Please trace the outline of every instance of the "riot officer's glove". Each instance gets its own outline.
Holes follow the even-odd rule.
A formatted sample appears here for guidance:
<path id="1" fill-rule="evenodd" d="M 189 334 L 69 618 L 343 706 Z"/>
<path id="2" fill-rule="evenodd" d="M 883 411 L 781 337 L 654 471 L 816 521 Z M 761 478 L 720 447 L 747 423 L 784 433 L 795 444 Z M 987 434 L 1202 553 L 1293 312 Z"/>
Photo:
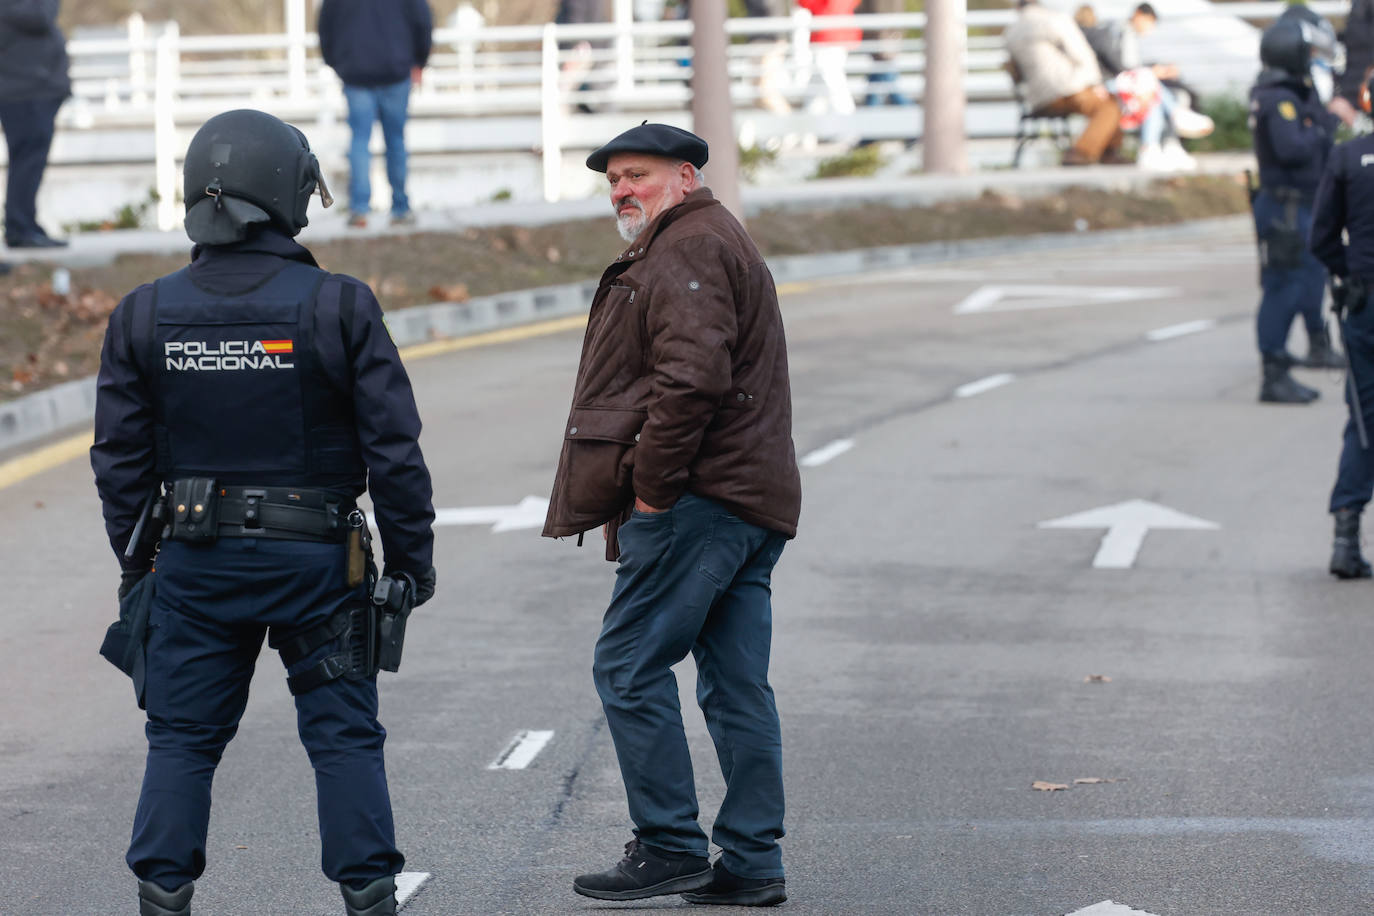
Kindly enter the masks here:
<path id="1" fill-rule="evenodd" d="M 415 573 L 407 571 L 389 572 L 385 574 L 393 578 L 403 577 L 411 582 L 414 597 L 412 607 L 419 607 L 432 598 L 436 588 L 436 570 L 432 566 L 423 572 Z"/>
<path id="2" fill-rule="evenodd" d="M 1349 287 L 1345 277 L 1335 274 L 1331 274 L 1329 282 L 1332 304 L 1332 310 L 1339 316 L 1349 306 L 1348 297 Z"/>
<path id="3" fill-rule="evenodd" d="M 136 586 L 149 571 L 148 569 L 126 569 L 121 572 L 120 582 L 117 594 L 121 602 Z"/>

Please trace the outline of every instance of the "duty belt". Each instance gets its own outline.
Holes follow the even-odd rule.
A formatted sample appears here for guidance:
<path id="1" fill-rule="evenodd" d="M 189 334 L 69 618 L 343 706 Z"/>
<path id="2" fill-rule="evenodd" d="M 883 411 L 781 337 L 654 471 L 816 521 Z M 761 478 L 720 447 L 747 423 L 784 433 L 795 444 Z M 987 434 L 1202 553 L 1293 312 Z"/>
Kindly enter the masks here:
<path id="1" fill-rule="evenodd" d="M 323 542 L 343 542 L 347 534 L 346 517 L 355 507 L 353 500 L 328 490 L 303 488 L 218 485 L 208 478 L 189 478 L 173 482 L 171 507 L 171 540 L 208 541 L 223 537 L 278 539 Z"/>

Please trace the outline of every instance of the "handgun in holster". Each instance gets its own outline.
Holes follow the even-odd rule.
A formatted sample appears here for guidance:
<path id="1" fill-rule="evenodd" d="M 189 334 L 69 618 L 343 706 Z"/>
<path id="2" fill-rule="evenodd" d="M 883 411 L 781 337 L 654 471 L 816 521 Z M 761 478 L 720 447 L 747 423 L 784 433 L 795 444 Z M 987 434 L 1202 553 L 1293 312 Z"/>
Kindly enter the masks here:
<path id="1" fill-rule="evenodd" d="M 378 579 L 372 593 L 371 599 L 376 612 L 378 641 L 377 664 L 381 670 L 395 672 L 399 670 L 404 642 L 407 619 L 412 609 L 415 595 L 415 584 L 408 575 L 402 573 L 395 576 L 384 576 Z"/>

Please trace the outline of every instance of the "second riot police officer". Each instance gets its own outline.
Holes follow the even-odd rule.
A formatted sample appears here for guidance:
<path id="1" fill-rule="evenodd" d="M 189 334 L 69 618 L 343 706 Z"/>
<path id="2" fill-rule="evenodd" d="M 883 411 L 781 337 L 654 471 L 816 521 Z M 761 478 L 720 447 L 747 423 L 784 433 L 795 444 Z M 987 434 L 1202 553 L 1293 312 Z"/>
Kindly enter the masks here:
<path id="1" fill-rule="evenodd" d="M 263 638 L 281 654 L 297 710 L 299 735 L 315 770 L 323 872 L 341 887 L 348 915 L 396 913 L 394 878 L 405 862 L 395 843 L 379 721 L 376 671 L 387 662 L 387 620 L 396 654 L 408 604 L 421 605 L 434 591 L 431 481 L 418 442 L 421 425 L 408 378 L 371 289 L 354 278 L 326 272 L 293 238 L 307 222 L 306 206 L 315 189 L 329 202 L 316 159 L 300 131 L 263 112 L 238 110 L 212 117 L 192 138 L 185 161 L 186 231 L 195 245 L 190 266 L 135 290 L 113 311 L 102 350 L 92 462 L 111 544 L 122 561 L 121 597 L 132 590 L 152 592 L 135 684 L 147 713 L 148 756 L 127 862 L 137 878 L 142 916 L 189 915 L 193 883 L 204 871 L 212 778 L 222 753 L 238 728 Z M 385 553 L 384 575 L 373 574 L 365 521 L 354 500 L 369 489 Z"/>
<path id="2" fill-rule="evenodd" d="M 1374 308 L 1369 300 L 1374 292 L 1374 135 L 1348 141 L 1335 149 L 1317 191 L 1311 237 L 1312 251 L 1331 273 L 1334 311 L 1343 333 L 1343 342 L 1349 365 L 1345 395 L 1349 410 L 1336 482 L 1329 501 L 1335 529 L 1330 573 L 1343 579 L 1371 577 L 1371 567 L 1360 550 L 1360 515 L 1374 492 L 1374 455 L 1369 438 L 1374 422 Z M 1369 73 L 1360 97 L 1364 112 L 1371 111 Z"/>
<path id="3" fill-rule="evenodd" d="M 1263 377 L 1259 399 L 1266 402 L 1306 403 L 1317 398 L 1319 392 L 1294 380 L 1288 370 L 1299 362 L 1288 352 L 1286 342 L 1295 315 L 1302 314 L 1311 347 L 1304 366 L 1337 367 L 1343 364 L 1332 348 L 1321 311 L 1326 281 L 1324 268 L 1307 249 L 1313 195 L 1331 148 L 1337 119 L 1328 113 L 1312 81 L 1313 56 L 1328 56 L 1332 52 L 1330 33 L 1292 16 L 1277 22 L 1262 35 L 1260 50 L 1263 69 L 1251 91 L 1250 123 L 1261 184 L 1252 202 L 1260 248 L 1262 297 L 1256 322 Z"/>

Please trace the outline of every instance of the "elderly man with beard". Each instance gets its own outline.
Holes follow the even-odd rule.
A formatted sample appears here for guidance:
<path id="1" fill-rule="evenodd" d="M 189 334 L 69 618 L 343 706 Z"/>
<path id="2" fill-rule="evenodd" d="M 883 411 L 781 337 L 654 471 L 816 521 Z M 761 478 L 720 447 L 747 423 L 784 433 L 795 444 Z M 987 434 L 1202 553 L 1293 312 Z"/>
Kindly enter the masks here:
<path id="1" fill-rule="evenodd" d="M 795 535 L 800 508 L 800 482 L 791 435 L 790 386 L 783 329 L 774 283 L 762 257 L 738 221 L 702 185 L 707 143 L 690 133 L 666 125 L 644 124 L 620 135 L 587 157 L 587 167 L 606 173 L 620 233 L 631 244 L 604 273 L 593 300 L 544 536 L 571 537 L 604 525 L 608 559 L 618 561 L 615 585 L 595 651 L 593 674 L 615 747 L 635 828 L 623 860 L 608 870 L 575 878 L 574 891 L 597 899 L 628 900 L 677 893 L 695 904 L 773 905 L 787 898 L 780 850 L 784 813 L 779 719 L 767 675 L 771 638 L 771 574 L 787 540 Z M 706 834 L 697 823 L 698 803 L 672 666 L 691 652 L 697 665 L 697 694 L 727 785 L 710 837 L 723 853 L 712 868 Z"/>

